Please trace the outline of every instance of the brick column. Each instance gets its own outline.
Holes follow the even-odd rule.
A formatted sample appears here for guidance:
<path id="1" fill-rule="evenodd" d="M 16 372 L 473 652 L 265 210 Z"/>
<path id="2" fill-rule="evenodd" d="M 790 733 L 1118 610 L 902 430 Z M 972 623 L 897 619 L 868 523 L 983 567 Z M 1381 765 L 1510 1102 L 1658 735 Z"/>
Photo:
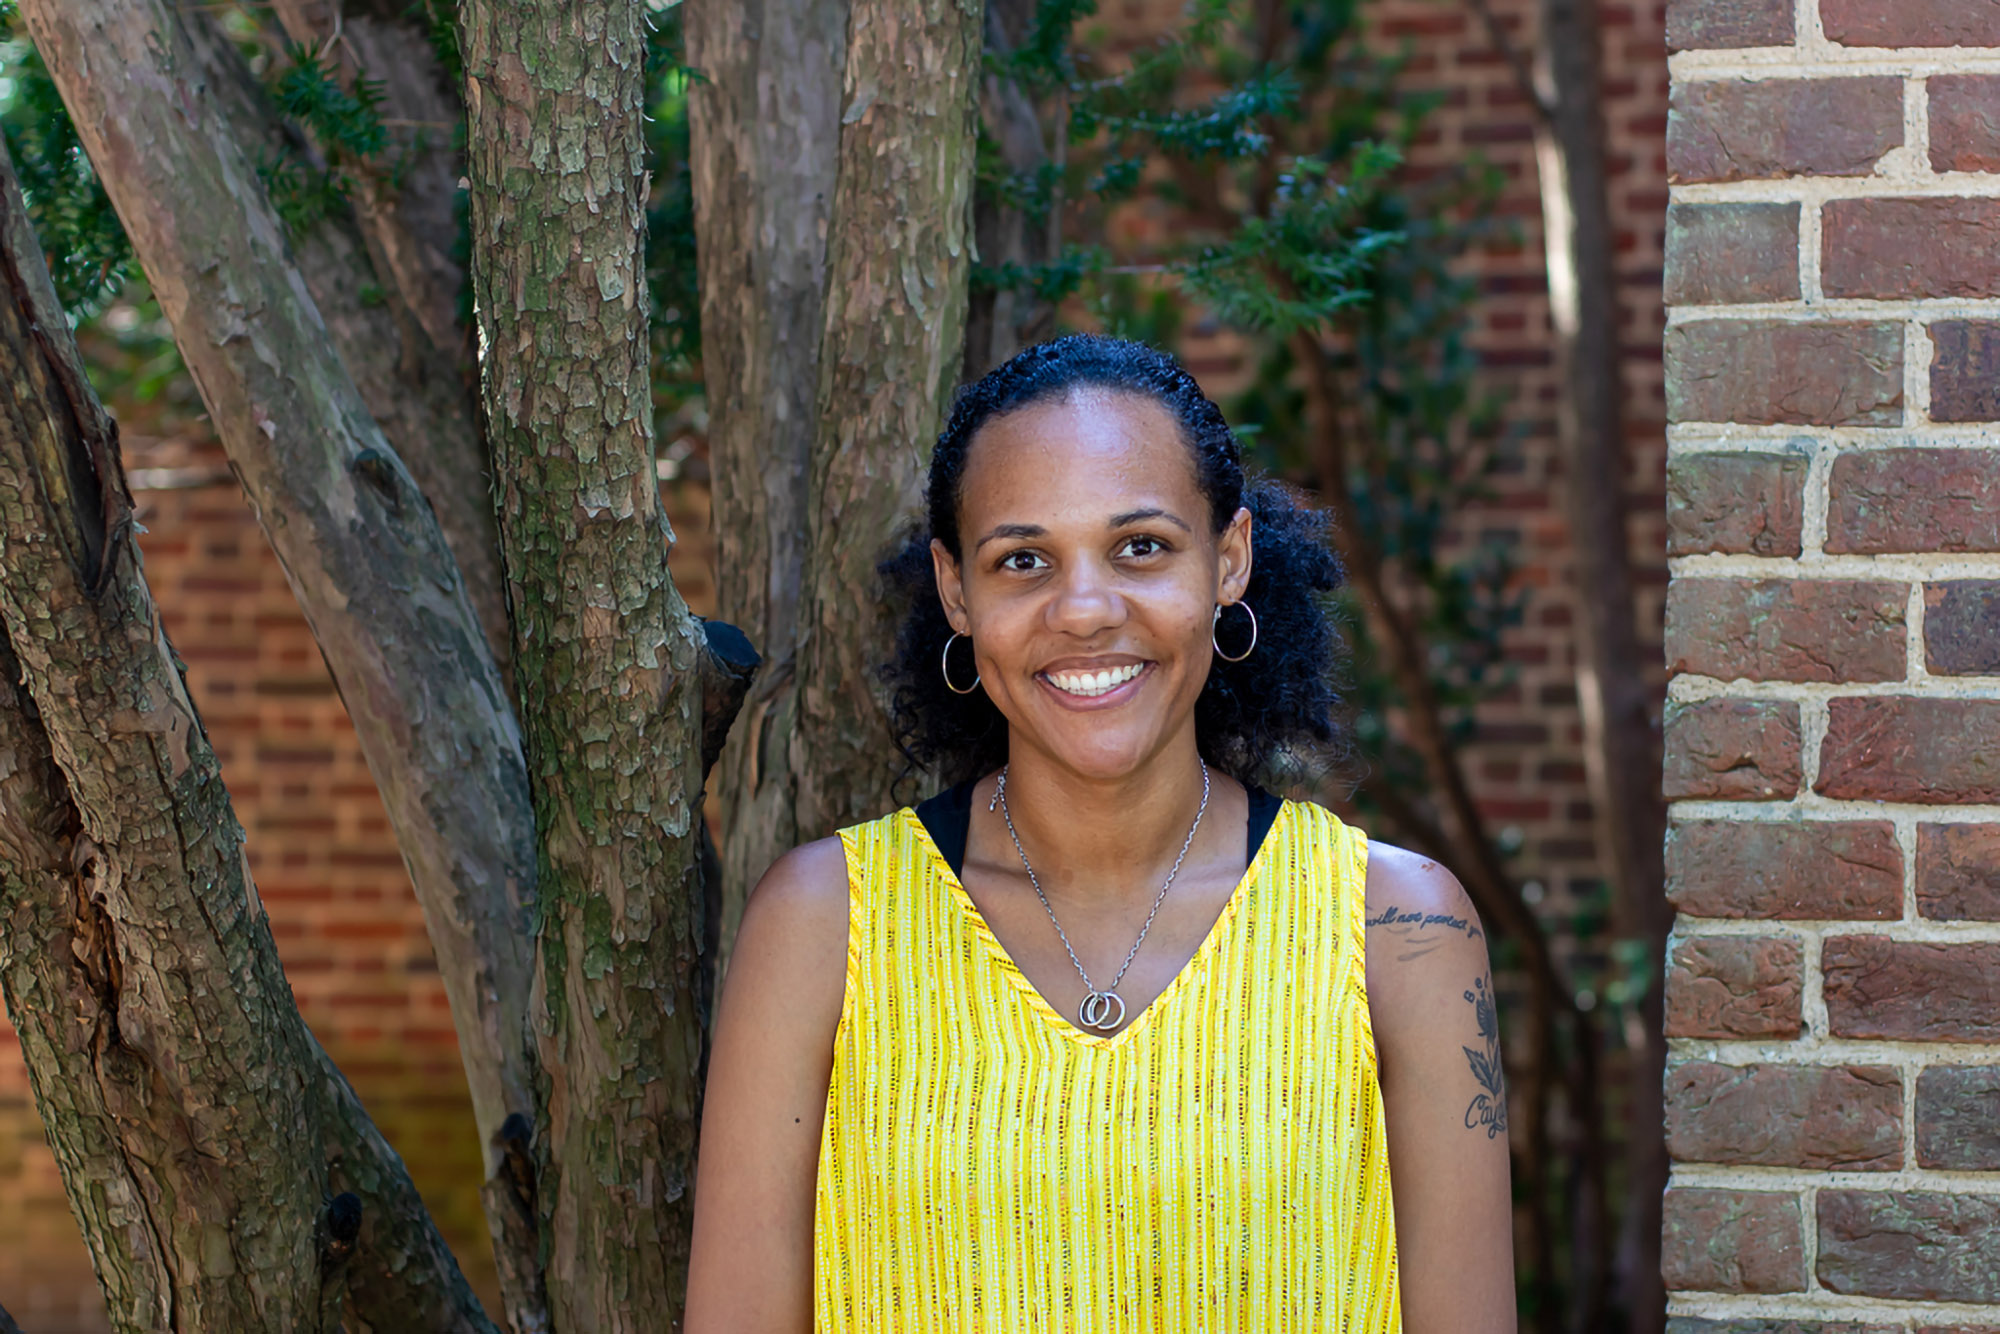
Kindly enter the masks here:
<path id="1" fill-rule="evenodd" d="M 2000 1329 L 2000 426 L 2000 3 L 1995 0 L 1669 0 L 1672 91 L 1666 260 L 1670 590 L 1667 609 L 1667 889 L 1679 913 L 1668 962 L 1666 1125 L 1675 1171 L 1666 1204 L 1664 1263 L 1676 1334 Z"/>

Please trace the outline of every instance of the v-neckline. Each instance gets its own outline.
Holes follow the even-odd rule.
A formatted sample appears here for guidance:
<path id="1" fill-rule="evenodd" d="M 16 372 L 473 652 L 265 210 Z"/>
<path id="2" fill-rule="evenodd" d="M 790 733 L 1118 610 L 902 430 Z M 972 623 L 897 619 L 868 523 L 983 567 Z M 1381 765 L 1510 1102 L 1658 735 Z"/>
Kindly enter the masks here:
<path id="1" fill-rule="evenodd" d="M 1290 816 L 1290 802 L 1283 802 L 1243 874 L 1192 955 L 1168 983 L 1122 1030 L 1108 1036 L 1086 1032 L 1053 1006 L 1026 975 L 996 934 L 933 838 L 931 832 L 914 810 L 907 807 L 899 814 L 912 825 L 931 862 L 933 872 L 943 880 L 962 918 L 1029 1009 L 1057 1030 L 1061 1036 L 1079 1045 L 1115 1051 L 1149 1026 L 1154 1016 L 1183 989 L 1194 984 L 1197 975 L 1206 971 L 1208 958 L 1217 950 L 1274 845 L 1279 828 Z"/>

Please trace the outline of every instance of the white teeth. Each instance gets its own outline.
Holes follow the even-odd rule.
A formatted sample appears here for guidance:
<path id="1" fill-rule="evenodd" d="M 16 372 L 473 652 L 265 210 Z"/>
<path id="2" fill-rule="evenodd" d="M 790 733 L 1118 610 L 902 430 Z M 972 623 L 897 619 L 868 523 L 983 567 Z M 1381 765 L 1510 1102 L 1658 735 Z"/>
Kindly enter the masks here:
<path id="1" fill-rule="evenodd" d="M 1063 691 L 1081 697 L 1092 697 L 1104 694 L 1134 678 L 1143 670 L 1144 664 L 1140 663 L 1096 672 L 1058 672 L 1046 674 L 1049 681 Z"/>

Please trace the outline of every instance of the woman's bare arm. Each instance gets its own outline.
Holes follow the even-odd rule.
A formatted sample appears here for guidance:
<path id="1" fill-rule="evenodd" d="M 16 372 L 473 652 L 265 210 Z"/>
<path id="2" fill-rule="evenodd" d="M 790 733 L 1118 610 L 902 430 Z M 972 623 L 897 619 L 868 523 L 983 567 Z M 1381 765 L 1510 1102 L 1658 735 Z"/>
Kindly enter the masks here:
<path id="1" fill-rule="evenodd" d="M 691 1334 L 808 1334 L 812 1327 L 812 1245 L 815 1175 L 836 1030 L 844 994 L 849 900 L 843 847 L 838 839 L 825 839 L 789 853 L 769 870 L 748 901 L 720 999 L 706 1087 L 696 1192 L 694 1237 L 685 1328 Z"/>
<path id="2" fill-rule="evenodd" d="M 1454 877 L 1433 861 L 1385 844 L 1371 843 L 1367 884 L 1367 980 L 1385 1108 L 1400 1262 L 1404 1334 L 1512 1334 L 1517 1329 L 1513 1271 L 1506 1095 L 1485 937 L 1469 900 Z"/>

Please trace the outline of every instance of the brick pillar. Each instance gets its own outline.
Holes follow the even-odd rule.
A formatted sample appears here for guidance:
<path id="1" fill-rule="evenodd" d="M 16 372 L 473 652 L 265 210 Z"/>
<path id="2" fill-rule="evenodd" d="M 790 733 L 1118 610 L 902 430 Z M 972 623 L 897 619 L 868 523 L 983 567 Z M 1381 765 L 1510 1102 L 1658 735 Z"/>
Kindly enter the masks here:
<path id="1" fill-rule="evenodd" d="M 2000 1329 L 2000 426 L 2000 3 L 1995 0 L 1669 0 L 1672 91 L 1666 260 L 1670 590 L 1667 609 L 1667 889 L 1679 913 L 1668 965 L 1666 1123 L 1674 1173 L 1666 1204 L 1664 1263 L 1676 1334 Z"/>

